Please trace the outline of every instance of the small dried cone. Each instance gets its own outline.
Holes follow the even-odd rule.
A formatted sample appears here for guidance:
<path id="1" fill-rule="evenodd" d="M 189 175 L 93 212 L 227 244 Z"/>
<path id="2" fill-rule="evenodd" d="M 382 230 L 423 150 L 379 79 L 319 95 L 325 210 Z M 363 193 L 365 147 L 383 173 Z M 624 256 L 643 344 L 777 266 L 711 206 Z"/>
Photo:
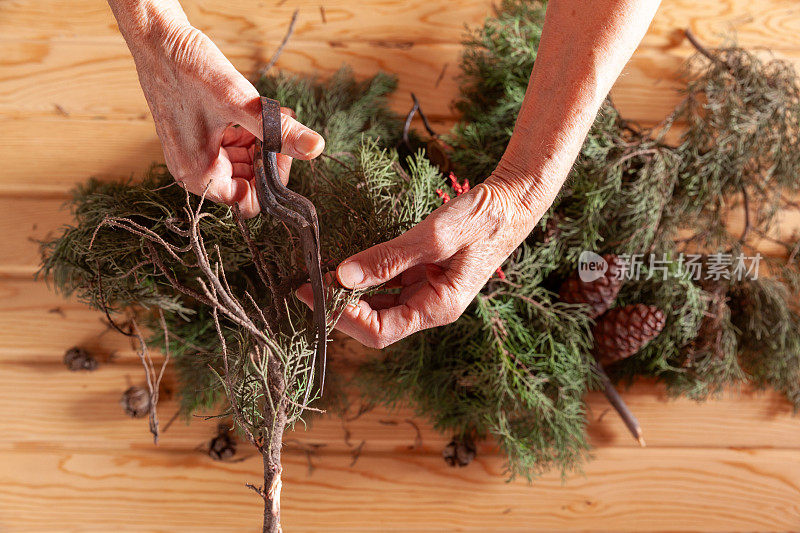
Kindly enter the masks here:
<path id="1" fill-rule="evenodd" d="M 468 436 L 459 438 L 455 438 L 448 443 L 443 450 L 442 454 L 445 461 L 449 466 L 453 467 L 457 466 L 462 467 L 466 466 L 472 462 L 476 455 L 476 447 L 472 438 Z"/>
<path id="2" fill-rule="evenodd" d="M 589 304 L 592 310 L 590 314 L 591 318 L 595 318 L 603 314 L 614 303 L 622 284 L 625 264 L 616 254 L 607 254 L 602 256 L 609 266 L 602 277 L 590 282 L 585 282 L 580 279 L 577 272 L 564 281 L 559 291 L 560 300 L 566 303 L 578 303 Z"/>
<path id="3" fill-rule="evenodd" d="M 208 453 L 211 458 L 218 461 L 224 461 L 233 457 L 236 452 L 237 442 L 229 435 L 229 429 L 226 425 L 222 424 L 218 427 L 218 434 L 209 443 L 209 448 Z"/>
<path id="4" fill-rule="evenodd" d="M 126 414 L 133 418 L 140 418 L 148 415 L 150 411 L 150 396 L 148 391 L 140 387 L 132 386 L 125 391 L 121 397 L 120 402 Z"/>
<path id="5" fill-rule="evenodd" d="M 98 361 L 84 349 L 77 347 L 73 347 L 66 351 L 64 357 L 64 365 L 71 371 L 92 371 L 96 369 L 98 365 Z"/>
<path id="6" fill-rule="evenodd" d="M 593 328 L 594 344 L 594 353 L 597 360 L 605 367 L 633 355 L 642 349 L 662 331 L 665 325 L 665 313 L 657 307 L 638 303 L 629 305 L 609 311 L 599 319 Z"/>

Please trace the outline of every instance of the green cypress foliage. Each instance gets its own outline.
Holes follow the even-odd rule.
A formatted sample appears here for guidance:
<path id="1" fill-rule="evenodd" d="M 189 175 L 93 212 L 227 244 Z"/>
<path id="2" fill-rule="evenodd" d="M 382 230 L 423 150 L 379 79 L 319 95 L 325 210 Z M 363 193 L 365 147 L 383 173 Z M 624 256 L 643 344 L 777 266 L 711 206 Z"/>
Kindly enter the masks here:
<path id="1" fill-rule="evenodd" d="M 584 395 L 600 384 L 592 368 L 591 320 L 585 305 L 558 302 L 558 286 L 576 268 L 581 251 L 657 257 L 660 266 L 644 265 L 638 278 L 625 281 L 615 305 L 642 303 L 659 307 L 668 318 L 663 332 L 640 352 L 607 370 L 618 379 L 646 375 L 663 381 L 672 394 L 704 399 L 729 384 L 748 383 L 779 390 L 800 407 L 800 319 L 793 305 L 799 286 L 797 242 L 781 241 L 789 259 L 763 260 L 759 279 L 694 279 L 682 255 L 702 249 L 697 259 L 705 274 L 719 253 L 756 255 L 752 242 L 771 237 L 779 209 L 792 208 L 800 173 L 800 90 L 796 73 L 786 64 L 731 46 L 700 53 L 686 65 L 686 98 L 658 129 L 646 129 L 625 120 L 609 101 L 600 112 L 562 193 L 535 230 L 502 266 L 504 276 L 493 276 L 456 323 L 415 335 L 389 348 L 385 357 L 365 364 L 357 377 L 368 403 L 410 404 L 439 429 L 462 437 L 493 436 L 507 455 L 508 475 L 531 477 L 555 468 L 565 474 L 579 468 L 588 456 Z M 71 204 L 76 222 L 43 247 L 43 275 L 50 276 L 56 288 L 93 306 L 121 310 L 135 306 L 152 333 L 151 343 L 163 348 L 164 340 L 155 309 L 165 312 L 172 357 L 179 376 L 184 414 L 221 405 L 225 387 L 218 338 L 211 308 L 178 291 L 151 259 L 152 234 L 164 239 L 175 253 L 159 255 L 173 278 L 199 292 L 198 270 L 184 240 L 186 197 L 163 167 L 154 167 L 142 181 L 115 183 L 92 181 L 77 188 Z M 385 104 L 395 80 L 382 74 L 360 83 L 345 69 L 327 81 L 279 75 L 260 79 L 258 89 L 295 109 L 298 119 L 326 136 L 326 154 L 313 163 L 294 162 L 291 186 L 314 201 L 320 214 L 324 268 L 331 270 L 352 253 L 400 234 L 441 204 L 436 188 L 455 194 L 421 152 L 405 160 L 395 152 L 402 125 Z M 523 98 L 541 34 L 544 6 L 537 2 L 506 0 L 497 13 L 467 37 L 462 63 L 462 93 L 457 105 L 463 119 L 446 138 L 459 177 L 478 184 L 492 172 L 506 146 Z M 309 316 L 291 293 L 303 281 L 301 260 L 290 235 L 275 222 L 260 217 L 245 223 L 256 245 L 266 252 L 276 279 L 275 291 L 255 291 L 258 276 L 252 253 L 229 208 L 203 203 L 200 230 L 206 247 L 224 268 L 232 293 L 241 298 L 249 291 L 256 306 L 274 318 L 270 337 L 294 368 L 301 369 L 310 352 L 305 333 Z M 251 333 L 223 316 L 224 340 L 233 353 L 236 397 L 254 420 L 265 402 L 253 382 L 259 371 L 246 362 Z M 748 228 L 731 235 L 724 222 L 743 203 Z M 329 311 L 333 317 L 355 294 L 337 288 Z M 108 219 L 135 222 L 140 232 L 122 231 Z M 669 128 L 681 128 L 680 141 L 672 146 L 664 138 Z M 292 384 L 294 399 L 308 386 L 298 377 Z"/>

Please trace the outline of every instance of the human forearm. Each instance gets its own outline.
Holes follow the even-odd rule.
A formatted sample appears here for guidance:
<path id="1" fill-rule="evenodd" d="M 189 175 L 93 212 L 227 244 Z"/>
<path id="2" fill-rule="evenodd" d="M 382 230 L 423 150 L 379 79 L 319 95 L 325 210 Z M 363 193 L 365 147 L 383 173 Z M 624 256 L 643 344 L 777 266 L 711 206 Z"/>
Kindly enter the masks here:
<path id="1" fill-rule="evenodd" d="M 401 291 L 373 295 L 345 308 L 336 327 L 367 345 L 380 348 L 421 329 L 452 323 L 463 312 L 492 274 L 519 245 L 550 206 L 578 154 L 600 104 L 641 39 L 657 7 L 658 0 L 550 0 L 537 58 L 512 138 L 496 170 L 484 182 L 446 203 L 404 234 L 347 258 L 337 269 L 337 278 L 344 287 L 365 288 L 388 282 Z M 304 301 L 311 303 L 310 291 L 306 287 L 298 293 Z"/>
<path id="2" fill-rule="evenodd" d="M 489 181 L 511 203 L 509 207 L 522 210 L 529 225 L 533 226 L 550 206 L 571 169 L 600 105 L 646 32 L 658 6 L 660 0 L 552 0 L 548 5 L 544 28 L 535 64 L 513 135 L 497 169 Z"/>

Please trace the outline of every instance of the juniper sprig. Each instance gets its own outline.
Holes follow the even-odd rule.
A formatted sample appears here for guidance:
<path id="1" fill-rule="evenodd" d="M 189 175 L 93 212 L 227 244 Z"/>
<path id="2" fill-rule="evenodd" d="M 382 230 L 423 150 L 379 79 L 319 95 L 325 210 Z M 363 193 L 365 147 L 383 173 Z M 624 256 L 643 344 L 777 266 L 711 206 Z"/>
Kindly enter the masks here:
<path id="1" fill-rule="evenodd" d="M 609 101 L 602 107 L 559 199 L 455 323 L 414 335 L 363 366 L 356 378 L 369 403 L 409 404 L 441 430 L 463 439 L 492 436 L 506 454 L 509 475 L 534 476 L 553 469 L 566 473 L 579 469 L 588 456 L 585 392 L 602 386 L 594 367 L 591 308 L 558 300 L 559 285 L 575 271 L 581 252 L 659 258 L 661 268 L 643 267 L 638 278 L 624 281 L 614 306 L 642 303 L 662 310 L 667 322 L 659 335 L 638 353 L 613 365 L 607 372 L 616 379 L 650 376 L 663 382 L 671 393 L 703 400 L 731 383 L 773 387 L 800 407 L 800 318 L 793 303 L 800 289 L 797 238 L 781 239 L 774 235 L 778 210 L 798 208 L 791 198 L 798 190 L 800 109 L 797 73 L 782 61 L 762 59 L 736 46 L 702 51 L 688 63 L 686 98 L 659 129 L 647 130 L 626 121 Z M 77 188 L 71 202 L 75 223 L 43 247 L 43 272 L 59 291 L 111 312 L 136 307 L 155 347 L 168 348 L 177 371 L 183 412 L 215 408 L 234 416 L 258 447 L 271 437 L 273 402 L 284 402 L 285 425 L 304 416 L 305 371 L 311 351 L 306 335 L 308 315 L 292 294 L 305 278 L 292 236 L 282 226 L 262 217 L 241 223 L 229 208 L 189 199 L 162 167 L 154 167 L 141 182 L 90 182 Z M 351 254 L 402 233 L 441 204 L 441 197 L 458 195 L 452 183 L 479 183 L 493 171 L 510 137 L 536 55 L 544 15 L 543 3 L 506 0 L 498 12 L 467 37 L 462 63 L 462 95 L 457 105 L 463 119 L 446 138 L 459 181 L 448 183 L 422 151 L 405 159 L 394 150 L 403 130 L 385 103 L 395 81 L 384 75 L 358 82 L 344 69 L 327 81 L 283 75 L 261 77 L 258 90 L 293 108 L 301 121 L 326 136 L 326 152 L 317 161 L 294 163 L 291 186 L 314 201 L 319 213 L 324 268 L 329 271 Z M 719 253 L 755 252 L 758 239 L 773 239 L 785 246 L 787 258 L 772 258 L 759 279 L 695 279 L 680 256 L 696 250 L 702 267 Z M 232 306 L 208 305 L 214 276 L 247 313 L 239 317 Z M 745 230 L 730 232 L 726 223 L 734 208 L 744 212 Z M 330 316 L 358 294 L 336 288 Z M 277 372 L 266 363 L 277 360 L 285 394 L 277 395 L 267 380 Z M 194 224 L 203 242 L 202 250 L 186 238 Z M 681 128 L 678 144 L 667 144 L 666 131 Z M 160 327 L 158 310 L 163 311 L 167 328 Z M 276 359 L 262 356 L 267 346 Z"/>

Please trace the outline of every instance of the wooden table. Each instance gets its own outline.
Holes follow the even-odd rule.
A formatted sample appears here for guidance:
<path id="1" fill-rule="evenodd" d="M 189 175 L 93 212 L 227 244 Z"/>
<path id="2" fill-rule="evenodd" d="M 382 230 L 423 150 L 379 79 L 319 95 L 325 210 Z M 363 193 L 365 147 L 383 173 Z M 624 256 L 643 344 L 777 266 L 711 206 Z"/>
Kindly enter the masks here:
<path id="1" fill-rule="evenodd" d="M 144 421 L 125 418 L 117 401 L 124 388 L 143 379 L 128 341 L 105 330 L 97 313 L 52 294 L 43 282 L 31 279 L 37 267 L 37 240 L 71 218 L 60 207 L 73 185 L 91 176 L 116 178 L 139 174 L 162 153 L 130 57 L 106 5 L 98 0 L 0 0 L 0 389 L 0 531 L 255 531 L 262 503 L 243 484 L 259 480 L 260 460 L 242 445 L 239 462 L 215 463 L 198 449 L 216 433 L 213 422 L 173 423 L 157 448 L 152 445 Z M 596 455 L 584 474 L 565 481 L 551 474 L 532 484 L 504 481 L 501 458 L 487 442 L 469 468 L 448 468 L 439 454 L 447 439 L 407 411 L 374 410 L 347 424 L 335 418 L 318 420 L 311 431 L 288 434 L 283 501 L 285 531 L 601 530 L 616 531 L 674 530 L 715 531 L 767 529 L 800 530 L 800 422 L 779 395 L 747 392 L 700 405 L 685 400 L 667 401 L 660 387 L 642 382 L 624 395 L 645 429 L 648 448 L 638 448 L 601 397 L 591 395 L 590 432 Z M 425 110 L 440 129 L 452 124 L 463 23 L 478 24 L 490 10 L 488 1 L 405 0 L 289 0 L 184 0 L 190 21 L 208 33 L 242 72 L 254 72 L 273 52 L 294 9 L 301 8 L 297 30 L 277 66 L 294 71 L 328 74 L 347 61 L 360 76 L 382 69 L 399 74 L 400 86 L 392 104 L 399 111 L 409 108 L 411 90 L 420 96 Z M 646 38 L 613 91 L 624 116 L 650 124 L 660 121 L 678 100 L 676 70 L 691 50 L 679 31 L 687 26 L 709 44 L 734 29 L 745 46 L 765 46 L 800 65 L 800 8 L 794 0 L 666 1 Z M 93 373 L 69 373 L 60 362 L 65 349 L 77 343 L 112 359 Z M 375 356 L 340 338 L 334 352 L 342 365 L 350 358 Z M 162 420 L 169 418 L 176 405 L 170 400 L 161 403 Z M 782 232 L 800 226 L 787 216 Z M 777 253 L 765 242 L 764 253 Z"/>

